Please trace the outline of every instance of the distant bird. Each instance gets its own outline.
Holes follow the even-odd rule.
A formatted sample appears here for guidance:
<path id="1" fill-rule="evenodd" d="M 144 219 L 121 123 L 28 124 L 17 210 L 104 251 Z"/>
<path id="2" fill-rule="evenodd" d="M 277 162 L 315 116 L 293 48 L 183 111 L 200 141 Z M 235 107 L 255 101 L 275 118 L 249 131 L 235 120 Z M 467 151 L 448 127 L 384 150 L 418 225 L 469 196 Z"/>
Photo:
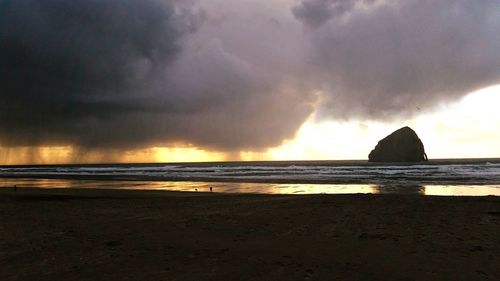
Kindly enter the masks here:
<path id="1" fill-rule="evenodd" d="M 212 192 L 212 187 L 210 185 L 210 192 Z"/>
<path id="2" fill-rule="evenodd" d="M 196 193 L 198 190 L 196 187 L 195 189 Z"/>

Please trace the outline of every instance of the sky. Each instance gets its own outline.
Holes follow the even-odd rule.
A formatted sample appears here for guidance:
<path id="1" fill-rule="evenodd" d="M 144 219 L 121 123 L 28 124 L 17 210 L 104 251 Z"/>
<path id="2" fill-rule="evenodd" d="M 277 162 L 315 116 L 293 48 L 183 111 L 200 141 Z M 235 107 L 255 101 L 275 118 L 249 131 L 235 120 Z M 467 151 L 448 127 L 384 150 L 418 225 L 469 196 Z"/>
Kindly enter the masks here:
<path id="1" fill-rule="evenodd" d="M 496 108 L 500 101 L 500 2 L 493 0 L 472 1 L 462 0 L 405 0 L 395 1 L 373 0 L 119 0 L 45 0 L 0 0 L 0 164 L 127 162 L 152 162 L 262 160 L 365 159 L 379 140 L 398 128 L 409 125 L 423 140 L 428 158 L 500 157 L 500 114 Z"/>

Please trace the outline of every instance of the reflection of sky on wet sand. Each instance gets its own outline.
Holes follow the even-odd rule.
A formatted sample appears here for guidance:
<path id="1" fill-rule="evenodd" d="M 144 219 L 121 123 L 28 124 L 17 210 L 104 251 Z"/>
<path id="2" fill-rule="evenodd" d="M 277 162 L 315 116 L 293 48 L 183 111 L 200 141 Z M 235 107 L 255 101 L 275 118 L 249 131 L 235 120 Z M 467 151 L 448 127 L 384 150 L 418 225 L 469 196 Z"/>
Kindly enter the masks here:
<path id="1" fill-rule="evenodd" d="M 396 185 L 348 184 L 283 184 L 261 183 L 197 182 L 186 182 L 136 181 L 69 180 L 62 179 L 0 179 L 0 187 L 8 188 L 15 185 L 19 188 L 27 187 L 38 188 L 70 188 L 93 189 L 97 188 L 104 189 L 150 190 L 209 192 L 211 187 L 214 192 L 231 193 L 253 193 L 276 194 L 355 194 L 359 193 L 368 194 L 406 194 L 429 195 L 454 196 L 480 196 L 493 195 L 500 196 L 500 185 L 420 185 L 416 184 Z"/>
<path id="2" fill-rule="evenodd" d="M 407 185 L 372 185 L 371 188 L 372 186 L 373 193 L 380 194 L 412 194 L 425 195 L 426 193 L 426 186 L 415 184 L 409 184 Z"/>
<path id="3" fill-rule="evenodd" d="M 463 186 L 451 185 L 434 185 L 432 186 L 427 186 L 426 188 L 425 195 L 438 195 L 447 196 L 445 195 L 454 196 L 484 196 L 491 195 L 500 196 L 500 185 L 467 185 Z"/>

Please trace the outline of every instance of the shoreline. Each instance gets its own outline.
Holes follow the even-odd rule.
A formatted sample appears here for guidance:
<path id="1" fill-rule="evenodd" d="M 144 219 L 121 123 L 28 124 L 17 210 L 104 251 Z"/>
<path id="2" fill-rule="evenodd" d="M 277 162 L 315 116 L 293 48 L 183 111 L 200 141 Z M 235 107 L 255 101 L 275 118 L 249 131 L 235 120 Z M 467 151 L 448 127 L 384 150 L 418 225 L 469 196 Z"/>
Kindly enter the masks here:
<path id="1" fill-rule="evenodd" d="M 0 188 L 0 280 L 11 280 L 264 280 L 496 280 L 500 274 L 500 196 L 458 197 L 384 194 L 301 195 L 227 194 L 203 192 L 186 192 L 86 189 L 18 189 L 17 193 Z"/>
<path id="2" fill-rule="evenodd" d="M 279 197 L 320 197 L 337 196 L 356 197 L 360 196 L 364 197 L 389 196 L 408 196 L 420 198 L 429 197 L 454 198 L 482 198 L 486 197 L 497 198 L 500 202 L 500 196 L 496 195 L 444 195 L 422 194 L 411 192 L 406 193 L 402 192 L 358 193 L 307 193 L 303 194 L 299 193 L 295 194 L 287 193 L 271 193 L 249 192 L 223 192 L 203 190 L 171 190 L 149 189 L 126 189 L 98 187 L 89 188 L 67 187 L 58 188 L 36 187 L 16 187 L 0 187 L 0 198 L 7 197 L 15 198 L 20 197 L 55 196 L 70 196 L 76 198 L 97 197 L 105 199 L 124 198 L 132 199 L 137 198 L 193 197 L 204 197 L 208 196 L 215 197 L 244 197 L 248 196 Z"/>
<path id="3" fill-rule="evenodd" d="M 500 159 L 485 159 L 432 160 L 427 162 L 411 163 L 372 163 L 360 160 L 352 161 L 295 161 L 200 163 L 132 164 L 72 165 L 20 166 L 0 167 L 0 180 L 19 179 L 90 180 L 100 181 L 161 182 L 189 182 L 263 184 L 288 184 L 347 185 L 351 184 L 378 185 L 409 185 L 413 186 L 434 185 L 453 185 L 457 186 L 478 185 L 496 185 L 500 188 Z"/>
<path id="4" fill-rule="evenodd" d="M 426 177 L 416 178 L 412 178 L 410 182 L 402 184 L 401 180 L 394 179 L 390 180 L 368 180 L 360 178 L 349 178 L 345 179 L 341 178 L 333 179 L 270 179 L 266 178 L 262 179 L 254 179 L 227 177 L 214 178 L 206 177 L 188 177 L 184 178 L 159 176 L 143 176 L 139 177 L 135 175 L 121 175 L 117 176 L 111 175 L 5 175 L 0 175 L 0 180 L 18 179 L 59 180 L 73 180 L 106 181 L 122 181 L 139 182 L 143 181 L 156 182 L 177 182 L 181 183 L 186 182 L 226 183 L 261 184 L 307 184 L 328 185 L 343 184 L 347 185 L 351 184 L 382 185 L 386 184 L 391 185 L 455 185 L 459 186 L 466 185 L 500 185 L 499 180 L 487 181 L 481 180 L 458 178 L 454 180 L 441 180 L 429 179 Z"/>
<path id="5" fill-rule="evenodd" d="M 302 195 L 329 194 L 333 195 L 346 194 L 403 194 L 423 196 L 500 196 L 500 184 L 486 184 L 476 185 L 472 184 L 450 185 L 417 184 L 409 182 L 402 184 L 326 184 L 319 183 L 309 184 L 254 183 L 241 182 L 165 181 L 140 181 L 118 180 L 44 179 L 22 178 L 10 178 L 8 179 L 0 179 L 0 193 L 3 189 L 6 193 L 17 185 L 17 190 L 38 189 L 52 189 L 61 190 L 65 189 L 82 190 L 106 189 L 128 191 L 126 190 L 167 192 L 213 192 L 219 194 L 247 194 Z"/>

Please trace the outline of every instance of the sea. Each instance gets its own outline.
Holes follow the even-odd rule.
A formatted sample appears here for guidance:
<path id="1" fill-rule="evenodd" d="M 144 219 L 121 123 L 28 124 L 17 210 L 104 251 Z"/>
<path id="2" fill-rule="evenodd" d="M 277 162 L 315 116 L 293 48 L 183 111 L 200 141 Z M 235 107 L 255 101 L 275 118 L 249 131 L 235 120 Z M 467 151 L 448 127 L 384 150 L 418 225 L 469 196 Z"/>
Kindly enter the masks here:
<path id="1" fill-rule="evenodd" d="M 241 162 L 173 163 L 164 163 L 73 165 L 2 166 L 0 166 L 0 187 L 37 188 L 94 188 L 180 191 L 201 192 L 285 194 L 351 194 L 355 193 L 392 194 L 442 195 L 457 196 L 500 196 L 500 159 L 443 159 L 417 163 L 371 163 L 361 160 L 339 161 L 275 161 Z"/>

